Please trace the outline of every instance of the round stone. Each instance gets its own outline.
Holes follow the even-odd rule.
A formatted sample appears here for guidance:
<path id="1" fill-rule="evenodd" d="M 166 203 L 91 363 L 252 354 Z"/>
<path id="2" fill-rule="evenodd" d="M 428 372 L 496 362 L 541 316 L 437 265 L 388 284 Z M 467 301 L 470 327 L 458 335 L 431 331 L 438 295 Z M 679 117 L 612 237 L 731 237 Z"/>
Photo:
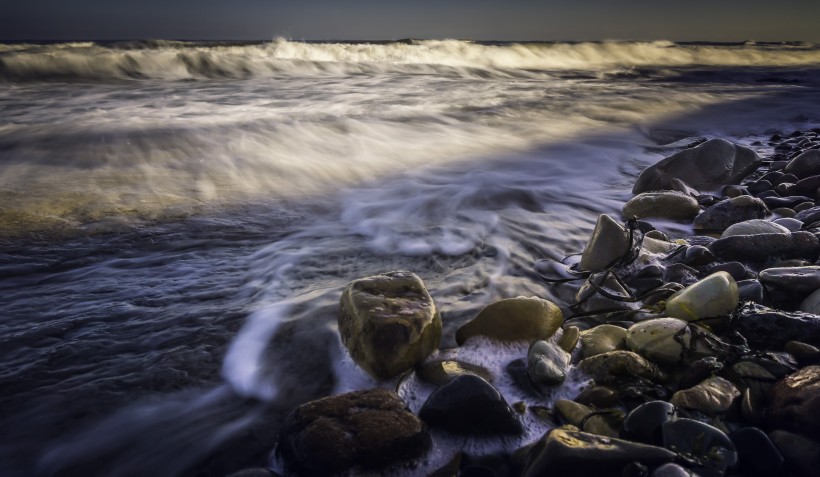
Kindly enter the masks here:
<path id="1" fill-rule="evenodd" d="M 789 233 L 788 229 L 771 221 L 760 219 L 753 219 L 734 224 L 728 227 L 721 235 L 721 237 L 725 237 L 739 235 L 751 235 L 765 233 Z"/>
<path id="2" fill-rule="evenodd" d="M 657 363 L 673 365 L 681 362 L 685 352 L 689 347 L 691 335 L 688 329 L 688 322 L 674 318 L 658 318 L 636 323 L 627 330 L 625 340 L 629 349 Z"/>
<path id="3" fill-rule="evenodd" d="M 531 341 L 549 338 L 563 323 L 563 314 L 558 306 L 547 300 L 535 297 L 519 297 L 500 300 L 489 305 L 480 311 L 476 317 L 458 329 L 456 335 L 456 341 L 460 345 L 473 336 L 485 336 L 492 339 L 509 342 L 516 341 Z"/>
<path id="4" fill-rule="evenodd" d="M 737 283 L 727 272 L 716 272 L 680 291 L 671 296 L 666 302 L 666 311 L 669 316 L 689 321 L 725 315 L 733 311 L 739 302 Z"/>
<path id="5" fill-rule="evenodd" d="M 623 213 L 625 217 L 634 219 L 643 218 L 664 218 L 676 220 L 685 220 L 690 219 L 698 213 L 700 209 L 697 201 L 687 194 L 675 191 L 659 191 L 655 192 L 647 192 L 639 194 L 626 203 L 623 208 Z"/>

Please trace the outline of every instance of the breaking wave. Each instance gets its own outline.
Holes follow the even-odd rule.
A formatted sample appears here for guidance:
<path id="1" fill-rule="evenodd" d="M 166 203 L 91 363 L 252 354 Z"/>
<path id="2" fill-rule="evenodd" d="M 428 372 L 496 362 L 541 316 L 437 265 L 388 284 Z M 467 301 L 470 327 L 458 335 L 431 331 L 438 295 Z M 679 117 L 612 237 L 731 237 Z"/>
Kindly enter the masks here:
<path id="1" fill-rule="evenodd" d="M 477 75 L 530 75 L 539 72 L 570 70 L 604 70 L 640 67 L 724 66 L 729 67 L 798 67 L 820 65 L 820 46 L 806 43 L 682 44 L 665 41 L 645 42 L 523 43 L 492 44 L 453 40 L 406 41 L 374 43 L 310 43 L 278 39 L 266 43 L 186 42 L 161 40 L 109 43 L 10 44 L 0 45 L 0 79 L 13 82 L 52 80 L 89 81 L 156 79 L 163 80 L 184 80 L 218 78 L 244 78 L 295 75 L 371 74 L 378 73 Z"/>

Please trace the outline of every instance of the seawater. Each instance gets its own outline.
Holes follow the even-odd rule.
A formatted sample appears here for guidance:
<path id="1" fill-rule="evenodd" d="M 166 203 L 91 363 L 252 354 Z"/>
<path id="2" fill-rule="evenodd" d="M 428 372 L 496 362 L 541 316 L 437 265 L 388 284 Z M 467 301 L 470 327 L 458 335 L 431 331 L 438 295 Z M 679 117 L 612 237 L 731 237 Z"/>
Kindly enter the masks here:
<path id="1" fill-rule="evenodd" d="M 638 171 L 697 138 L 723 137 L 770 155 L 769 134 L 820 127 L 820 46 L 800 43 L 680 44 L 670 42 L 536 43 L 479 43 L 463 41 L 312 43 L 280 40 L 250 43 L 210 42 L 29 43 L 0 45 L 0 430 L 0 472 L 4 475 L 220 475 L 247 462 L 266 461 L 282 415 L 298 403 L 333 393 L 395 383 L 376 383 L 355 368 L 340 343 L 335 322 L 340 289 L 352 279 L 395 269 L 412 270 L 424 279 L 444 317 L 443 352 L 486 364 L 499 375 L 499 385 L 511 401 L 522 399 L 503 375 L 503 366 L 526 349 L 497 348 L 494 361 L 468 348 L 455 351 L 454 330 L 486 304 L 503 297 L 536 295 L 567 305 L 532 272 L 532 262 L 580 251 L 599 213 L 618 214 Z M 454 448 L 495 449 L 498 444 L 442 440 L 435 456 L 444 461 Z M 429 390 L 415 383 L 406 396 L 416 408 Z M 533 422 L 527 439 L 500 444 L 509 451 L 544 429 Z M 663 224 L 672 235 L 688 232 L 683 225 Z M 578 391 L 568 385 L 551 399 Z"/>

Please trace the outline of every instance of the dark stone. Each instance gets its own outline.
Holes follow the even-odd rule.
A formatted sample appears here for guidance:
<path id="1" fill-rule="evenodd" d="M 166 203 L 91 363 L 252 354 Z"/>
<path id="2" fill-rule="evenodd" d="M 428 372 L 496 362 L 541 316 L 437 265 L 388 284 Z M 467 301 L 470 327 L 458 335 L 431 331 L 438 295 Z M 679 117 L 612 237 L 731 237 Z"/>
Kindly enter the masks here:
<path id="1" fill-rule="evenodd" d="M 789 234 L 781 233 L 732 236 L 719 239 L 709 245 L 709 249 L 717 257 L 727 260 L 743 260 L 753 262 L 763 262 L 775 258 L 804 258 L 810 260 L 816 260 L 820 251 L 820 242 L 816 236 L 809 232 L 800 231 Z"/>
<path id="2" fill-rule="evenodd" d="M 814 175 L 820 174 L 820 151 L 810 149 L 794 157 L 785 168 L 784 172 L 792 174 L 798 177 L 808 177 Z M 808 146 L 812 143 L 807 139 L 801 141 L 800 146 Z"/>
<path id="3" fill-rule="evenodd" d="M 759 280 L 769 287 L 775 287 L 785 289 L 792 293 L 805 296 L 820 288 L 820 266 L 804 266 L 802 267 L 785 267 L 769 268 L 764 270 L 759 273 Z"/>
<path id="4" fill-rule="evenodd" d="M 742 263 L 735 261 L 717 264 L 708 268 L 707 274 L 711 274 L 716 272 L 723 271 L 727 272 L 737 281 L 745 280 L 755 275 Z"/>
<path id="5" fill-rule="evenodd" d="M 600 409 L 604 409 L 616 407 L 619 403 L 618 393 L 610 387 L 593 385 L 586 388 L 574 399 L 575 402 Z"/>
<path id="6" fill-rule="evenodd" d="M 768 181 L 773 184 L 781 177 L 785 174 L 784 173 L 777 171 L 771 171 L 761 176 L 759 180 L 764 180 Z"/>
<path id="7" fill-rule="evenodd" d="M 761 219 L 765 218 L 769 211 L 764 202 L 760 199 L 743 196 L 721 201 L 705 210 L 695 218 L 693 225 L 695 229 L 714 231 L 722 231 L 734 224 L 740 222 L 753 219 Z"/>
<path id="8" fill-rule="evenodd" d="M 767 417 L 767 423 L 771 428 L 788 430 L 816 438 L 820 438 L 820 366 L 808 366 L 789 376 L 777 382 L 772 391 L 771 400 Z"/>
<path id="9" fill-rule="evenodd" d="M 761 305 L 748 303 L 741 306 L 732 317 L 732 325 L 753 347 L 765 349 L 782 349 L 786 342 L 793 340 L 798 340 L 816 346 L 820 345 L 820 316 L 807 313 L 782 311 L 773 309 Z"/>
<path id="10" fill-rule="evenodd" d="M 423 405 L 419 415 L 429 426 L 441 428 L 456 433 L 481 434 L 520 434 L 523 429 L 514 412 L 497 389 L 481 378 L 471 375 L 462 375 L 435 390 Z"/>
<path id="11" fill-rule="evenodd" d="M 455 360 L 437 360 L 424 363 L 416 368 L 416 373 L 418 377 L 427 382 L 437 385 L 443 385 L 460 375 L 469 374 L 478 376 L 492 383 L 492 374 L 487 370 L 480 366 Z"/>
<path id="12" fill-rule="evenodd" d="M 541 392 L 536 387 L 530 378 L 527 369 L 527 360 L 522 358 L 514 360 L 507 365 L 505 369 L 507 373 L 512 379 L 514 384 L 520 389 L 533 396 L 542 396 Z"/>
<path id="13" fill-rule="evenodd" d="M 758 280 L 752 279 L 745 280 L 741 280 L 737 282 L 740 303 L 750 301 L 756 303 L 764 303 L 764 287 Z"/>
<path id="14" fill-rule="evenodd" d="M 661 466 L 655 469 L 651 475 L 651 477 L 692 477 L 691 472 L 687 469 L 676 464 L 672 463 L 668 463 Z"/>
<path id="15" fill-rule="evenodd" d="M 762 179 L 747 185 L 747 190 L 750 194 L 755 195 L 765 191 L 771 190 L 773 188 L 773 184 L 767 180 L 762 180 Z"/>
<path id="16" fill-rule="evenodd" d="M 759 429 L 752 427 L 746 427 L 732 432 L 730 437 L 738 453 L 740 470 L 749 475 L 762 476 L 776 476 L 782 473 L 784 462 L 784 458 L 766 434 Z"/>
<path id="17" fill-rule="evenodd" d="M 690 462 L 690 467 L 698 475 L 704 477 L 722 477 L 729 468 L 737 463 L 737 453 L 733 444 L 726 434 L 714 427 L 704 423 L 690 419 L 681 418 L 679 419 L 665 422 L 662 427 L 663 442 L 665 447 L 681 455 Z"/>
<path id="18" fill-rule="evenodd" d="M 709 356 L 687 361 L 687 366 L 683 368 L 679 376 L 677 387 L 679 389 L 687 389 L 696 385 L 706 379 L 718 373 L 723 368 L 723 364 L 714 357 Z"/>
<path id="19" fill-rule="evenodd" d="M 801 221 L 805 224 L 810 224 L 814 222 L 820 221 L 820 207 L 811 207 L 811 208 L 798 212 L 794 218 Z"/>
<path id="20" fill-rule="evenodd" d="M 270 470 L 265 468 L 253 468 L 251 469 L 245 469 L 231 474 L 227 477 L 277 477 L 279 475 Z"/>
<path id="21" fill-rule="evenodd" d="M 820 175 L 815 175 L 800 180 L 789 189 L 789 193 L 793 195 L 803 195 L 811 197 L 816 197 L 817 190 L 820 185 Z"/>
<path id="22" fill-rule="evenodd" d="M 649 467 L 657 466 L 674 460 L 676 454 L 664 448 L 631 442 L 625 440 L 558 428 L 551 431 L 534 445 L 530 452 L 527 464 L 521 476 L 528 477 L 549 476 L 572 477 L 613 476 L 621 475 L 625 468 L 636 462 Z"/>
<path id="23" fill-rule="evenodd" d="M 802 228 L 803 224 L 802 222 L 794 218 L 781 218 L 773 220 L 773 222 L 784 227 L 790 231 L 793 232 L 799 231 Z"/>
<path id="24" fill-rule="evenodd" d="M 682 263 L 694 267 L 699 267 L 710 264 L 715 261 L 715 257 L 707 247 L 698 245 L 692 245 L 686 249 L 685 255 Z"/>
<path id="25" fill-rule="evenodd" d="M 697 270 L 682 263 L 677 263 L 667 267 L 664 276 L 664 282 L 675 282 L 687 286 L 697 282 L 699 278 L 699 274 Z"/>
<path id="26" fill-rule="evenodd" d="M 777 160 L 773 157 L 769 167 L 771 168 L 769 169 L 775 171 L 773 170 L 779 171 L 785 168 L 789 161 L 785 160 Z"/>
<path id="27" fill-rule="evenodd" d="M 724 187 L 722 191 L 722 195 L 732 198 L 737 197 L 741 195 L 749 195 L 748 191 L 747 191 L 745 186 L 733 185 L 729 185 Z"/>
<path id="28" fill-rule="evenodd" d="M 686 238 L 686 242 L 691 246 L 695 246 L 699 245 L 708 247 L 710 244 L 716 240 L 716 238 L 710 236 L 704 235 L 695 235 Z"/>
<path id="29" fill-rule="evenodd" d="M 811 198 L 804 196 L 789 196 L 785 197 L 767 197 L 762 199 L 766 206 L 770 209 L 783 208 L 781 207 L 791 208 L 804 202 L 813 200 Z"/>
<path id="30" fill-rule="evenodd" d="M 676 407 L 666 401 L 651 401 L 637 407 L 628 414 L 622 425 L 621 432 L 621 438 L 652 445 L 663 445 L 663 438 L 661 430 L 664 423 L 677 418 Z"/>
<path id="31" fill-rule="evenodd" d="M 281 430 L 277 452 L 281 454 L 287 466 L 299 472 L 314 475 L 328 475 L 344 471 L 354 466 L 371 469 L 376 469 L 423 456 L 431 446 L 431 439 L 422 422 L 406 408 L 404 402 L 393 392 L 379 388 L 328 397 L 301 405 L 287 417 Z"/>
<path id="32" fill-rule="evenodd" d="M 670 182 L 674 179 L 679 179 L 698 190 L 711 190 L 727 184 L 737 184 L 750 173 L 756 170 L 762 161 L 758 155 L 750 149 L 732 144 L 722 139 L 713 139 L 693 148 L 684 150 L 664 159 L 642 171 L 633 188 L 633 194 L 655 190 L 668 190 Z"/>
<path id="33" fill-rule="evenodd" d="M 820 468 L 820 443 L 802 436 L 782 430 L 777 430 L 770 433 L 769 436 L 772 441 L 784 456 L 787 469 L 800 477 L 816 477 L 818 468 Z"/>

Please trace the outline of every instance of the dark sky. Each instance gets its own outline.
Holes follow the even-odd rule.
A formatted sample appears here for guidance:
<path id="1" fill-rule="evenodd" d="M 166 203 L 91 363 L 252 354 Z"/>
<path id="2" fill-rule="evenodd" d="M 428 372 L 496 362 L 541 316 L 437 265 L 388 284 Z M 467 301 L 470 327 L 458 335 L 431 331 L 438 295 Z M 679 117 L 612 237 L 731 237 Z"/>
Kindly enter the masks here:
<path id="1" fill-rule="evenodd" d="M 820 42 L 820 0 L 577 0 L 573 1 L 531 0 L 421 0 L 407 1 L 379 0 L 309 0 L 295 1 L 265 0 L 20 0 L 14 4 L 9 0 L 0 10 L 0 38 L 7 40 L 32 39 L 269 39 L 279 36 L 294 39 L 340 39 L 465 38 L 480 40 L 598 40 L 605 39 L 739 41 L 750 39 L 761 41 L 794 40 Z"/>

